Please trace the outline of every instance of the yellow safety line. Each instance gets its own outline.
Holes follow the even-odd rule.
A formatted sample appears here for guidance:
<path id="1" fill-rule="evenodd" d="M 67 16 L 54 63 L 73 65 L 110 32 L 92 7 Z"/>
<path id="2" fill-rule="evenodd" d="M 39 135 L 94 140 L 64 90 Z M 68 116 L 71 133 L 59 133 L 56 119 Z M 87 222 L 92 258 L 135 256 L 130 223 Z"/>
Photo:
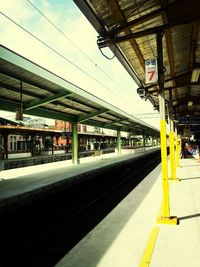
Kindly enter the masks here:
<path id="1" fill-rule="evenodd" d="M 151 258 L 153 251 L 157 236 L 159 229 L 159 227 L 153 227 L 151 234 L 149 239 L 145 250 L 140 264 L 139 267 L 148 267 L 150 263 Z"/>

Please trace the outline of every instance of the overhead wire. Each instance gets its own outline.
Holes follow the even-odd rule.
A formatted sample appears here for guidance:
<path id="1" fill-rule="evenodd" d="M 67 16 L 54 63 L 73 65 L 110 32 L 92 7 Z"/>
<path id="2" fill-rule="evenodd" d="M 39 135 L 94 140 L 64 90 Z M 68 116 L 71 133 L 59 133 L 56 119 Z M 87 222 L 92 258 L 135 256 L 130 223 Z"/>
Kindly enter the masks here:
<path id="1" fill-rule="evenodd" d="M 0 14 L 13 23 L 21 29 L 27 33 L 35 39 L 41 43 L 56 54 L 75 67 L 89 77 L 93 80 L 97 82 L 99 84 L 104 88 L 113 93 L 113 91 L 112 91 L 102 83 L 91 75 L 78 66 L 74 63 L 59 52 L 52 47 L 46 43 L 29 31 L 22 26 L 11 18 L 5 14 L 1 11 L 0 10 Z M 121 96 L 115 93 L 120 99 L 121 101 Z M 127 103 L 130 105 L 128 102 Z"/>
<path id="2" fill-rule="evenodd" d="M 81 68 L 67 58 L 59 52 L 46 43 L 36 36 L 19 24 L 8 16 L 2 12 L 0 10 L 0 14 L 7 18 L 9 20 L 13 23 L 19 27 L 27 33 L 29 34 L 38 41 L 47 47 L 55 53 L 61 57 L 69 63 L 80 70 L 82 72 L 98 83 L 105 88 L 109 90 L 109 88 L 105 87 L 105 85 L 103 84 L 95 78 L 89 74 Z"/>
<path id="3" fill-rule="evenodd" d="M 59 32 L 61 34 L 73 45 L 87 58 L 90 62 L 107 76 L 112 82 L 117 83 L 101 68 L 100 68 L 98 64 L 90 57 L 78 46 L 77 45 L 71 38 L 70 38 L 54 23 L 41 11 L 29 0 L 26 0 L 32 7 L 38 11 L 41 15 L 42 16 Z M 110 58 L 104 55 L 107 59 L 113 59 L 114 57 L 114 56 Z M 102 53 L 101 49 L 100 52 Z"/>
<path id="4" fill-rule="evenodd" d="M 102 72 L 103 72 L 105 76 L 106 76 L 121 89 L 119 84 L 115 81 L 101 68 L 100 68 L 98 64 L 82 50 L 74 41 L 70 38 L 54 23 L 35 5 L 29 0 L 26 0 L 34 9 L 38 11 L 40 15 L 46 19 L 58 32 L 62 35 L 73 45 L 96 67 Z M 105 55 L 101 49 L 99 49 L 102 55 L 108 59 L 110 60 L 114 58 L 116 56 L 114 55 L 109 58 L 109 57 Z M 113 91 L 108 88 L 104 86 L 106 89 L 113 93 Z M 120 98 L 121 100 L 121 94 L 120 96 L 117 94 Z"/>
<path id="5" fill-rule="evenodd" d="M 40 13 L 40 15 L 44 17 L 58 32 L 62 35 L 77 48 L 87 59 L 97 67 L 98 67 L 96 63 L 82 50 L 79 46 L 78 47 L 74 41 L 70 38 L 54 23 L 41 11 L 29 0 L 26 0 L 30 5 Z"/>

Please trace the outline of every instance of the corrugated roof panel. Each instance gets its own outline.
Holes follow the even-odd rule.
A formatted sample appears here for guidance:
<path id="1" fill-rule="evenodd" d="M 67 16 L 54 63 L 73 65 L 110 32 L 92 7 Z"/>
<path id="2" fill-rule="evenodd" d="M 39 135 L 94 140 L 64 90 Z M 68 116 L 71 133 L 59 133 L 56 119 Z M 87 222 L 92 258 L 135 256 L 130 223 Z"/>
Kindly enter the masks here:
<path id="1" fill-rule="evenodd" d="M 91 118 L 93 119 L 92 120 L 105 123 L 111 122 L 109 120 L 101 117 L 95 116 Z"/>
<path id="2" fill-rule="evenodd" d="M 120 43 L 119 46 L 122 51 L 127 51 L 126 53 L 126 57 L 133 67 L 135 69 L 137 69 L 138 76 L 143 80 L 144 83 L 144 78 L 141 77 L 144 77 L 144 70 L 140 63 L 140 62 L 130 42 L 131 41 L 125 41 L 127 42 Z"/>
<path id="3" fill-rule="evenodd" d="M 69 106 L 71 106 L 72 109 L 77 109 L 87 112 L 91 112 L 95 110 L 87 106 L 87 104 L 83 105 L 84 104 L 79 104 L 79 103 L 74 101 L 70 99 L 70 95 L 69 98 L 60 98 L 58 102 L 64 104 L 65 106 L 65 104 Z"/>
<path id="4" fill-rule="evenodd" d="M 178 74 L 183 72 L 187 72 L 188 71 L 189 57 L 191 43 L 190 39 L 191 35 L 190 31 L 191 27 L 192 26 L 188 25 L 186 26 L 180 26 L 177 28 L 172 30 L 173 40 L 173 52 L 174 56 L 176 73 Z"/>
<path id="5" fill-rule="evenodd" d="M 91 101 L 80 95 L 72 94 L 73 95 L 69 96 L 69 99 L 78 103 L 83 103 L 83 105 L 85 105 L 89 107 L 91 109 L 100 109 L 101 107 L 102 106 L 97 103 L 93 103 L 95 102 Z"/>
<path id="6" fill-rule="evenodd" d="M 10 99 L 14 100 L 19 101 L 20 97 L 20 93 L 16 92 L 12 90 L 7 89 L 5 90 L 0 90 L 0 98 L 5 99 Z M 33 100 L 34 99 L 30 96 L 24 95 L 23 98 L 23 100 L 25 103 Z"/>
<path id="7" fill-rule="evenodd" d="M 124 0 L 120 0 L 119 3 L 120 8 L 122 11 L 128 22 L 136 19 L 155 10 L 157 10 L 160 6 L 160 5 L 159 1 L 145 1 L 141 0 L 133 1 L 129 0 L 125 1 Z M 139 9 L 139 13 L 138 11 Z"/>
<path id="8" fill-rule="evenodd" d="M 63 106 L 58 104 L 58 105 L 53 104 L 49 103 L 50 104 L 46 104 L 45 107 L 45 108 L 50 109 L 57 111 L 61 111 L 71 115 L 78 115 L 78 116 L 83 114 L 83 112 L 81 112 L 75 109 L 69 108 Z M 43 107 L 44 109 L 44 106 Z"/>

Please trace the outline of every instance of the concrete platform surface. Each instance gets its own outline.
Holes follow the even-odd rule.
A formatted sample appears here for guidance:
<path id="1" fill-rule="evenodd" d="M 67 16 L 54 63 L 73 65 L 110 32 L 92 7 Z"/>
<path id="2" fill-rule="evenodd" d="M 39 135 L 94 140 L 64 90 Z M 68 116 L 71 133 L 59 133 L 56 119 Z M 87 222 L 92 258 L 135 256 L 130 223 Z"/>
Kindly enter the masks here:
<path id="1" fill-rule="evenodd" d="M 87 179 L 98 171 L 98 172 L 102 172 L 106 169 L 112 168 L 112 166 L 119 163 L 135 157 L 139 154 L 145 153 L 142 150 L 141 153 L 137 153 L 136 154 L 134 150 L 130 150 L 128 154 L 118 156 L 114 153 L 104 154 L 100 156 L 83 158 L 79 159 L 81 164 L 76 165 L 72 164 L 72 160 L 68 160 L 40 165 L 1 171 L 0 174 L 0 213 L 4 212 L 5 208 L 13 207 L 22 203 L 29 202 L 39 197 L 57 190 L 59 188 L 65 186 L 65 187 L 69 186 L 73 183 L 77 183 L 81 179 Z"/>
<path id="2" fill-rule="evenodd" d="M 56 264 L 56 267 L 142 267 L 200 267 L 200 163 L 194 158 L 181 160 L 182 168 L 177 168 L 177 176 L 182 180 L 179 182 L 170 182 L 170 197 L 171 215 L 177 216 L 180 221 L 180 225 L 169 225 L 157 224 L 156 220 L 159 213 L 162 201 L 162 188 L 161 169 L 160 165 L 153 170 L 115 209 L 65 256 L 60 262 Z M 155 240 L 155 246 L 151 245 L 147 245 L 152 231 L 155 227 L 158 229 L 158 234 Z M 145 249 L 152 249 L 152 254 L 144 260 L 143 256 Z"/>
<path id="3" fill-rule="evenodd" d="M 182 168 L 177 168 L 177 177 L 182 180 L 179 182 L 171 182 L 170 189 L 171 215 L 177 216 L 180 222 L 178 226 L 160 225 L 160 229 L 152 257 L 150 267 L 175 267 L 179 266 L 184 267 L 200 267 L 200 163 L 194 158 L 189 158 L 187 159 L 182 159 L 181 162 Z"/>

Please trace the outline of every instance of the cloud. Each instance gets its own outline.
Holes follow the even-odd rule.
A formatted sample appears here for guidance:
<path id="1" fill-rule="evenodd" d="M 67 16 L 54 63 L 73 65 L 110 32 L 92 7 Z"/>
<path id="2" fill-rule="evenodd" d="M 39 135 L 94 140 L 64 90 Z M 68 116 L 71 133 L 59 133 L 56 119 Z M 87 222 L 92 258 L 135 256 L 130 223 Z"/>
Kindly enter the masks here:
<path id="1" fill-rule="evenodd" d="M 32 14 L 31 10 L 28 7 L 27 9 L 28 5 L 27 2 L 23 0 L 18 0 L 16 4 L 16 0 L 9 0 L 7 1 L 1 1 L 1 5 L 0 7 L 2 12 L 4 12 L 9 16 L 11 16 L 14 20 L 18 22 L 22 22 L 25 20 L 29 20 Z"/>

